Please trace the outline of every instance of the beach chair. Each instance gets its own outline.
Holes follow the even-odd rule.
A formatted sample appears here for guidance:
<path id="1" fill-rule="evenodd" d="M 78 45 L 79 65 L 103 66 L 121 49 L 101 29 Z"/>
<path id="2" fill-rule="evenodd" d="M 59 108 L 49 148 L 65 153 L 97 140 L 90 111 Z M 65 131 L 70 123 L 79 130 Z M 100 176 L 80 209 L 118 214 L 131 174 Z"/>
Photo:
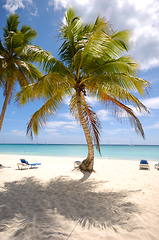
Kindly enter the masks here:
<path id="1" fill-rule="evenodd" d="M 81 161 L 75 161 L 74 164 L 74 168 L 78 167 L 81 163 Z"/>
<path id="2" fill-rule="evenodd" d="M 28 161 L 27 161 L 24 159 L 20 159 L 21 163 L 17 163 L 18 169 L 23 169 L 36 168 L 42 165 L 40 164 L 42 163 L 35 163 L 29 164 Z"/>
<path id="3" fill-rule="evenodd" d="M 157 164 L 155 164 L 155 169 L 159 170 L 159 163 Z"/>
<path id="4" fill-rule="evenodd" d="M 139 169 L 139 170 L 143 169 L 148 170 L 150 170 L 150 166 L 149 165 L 148 160 L 140 160 Z"/>

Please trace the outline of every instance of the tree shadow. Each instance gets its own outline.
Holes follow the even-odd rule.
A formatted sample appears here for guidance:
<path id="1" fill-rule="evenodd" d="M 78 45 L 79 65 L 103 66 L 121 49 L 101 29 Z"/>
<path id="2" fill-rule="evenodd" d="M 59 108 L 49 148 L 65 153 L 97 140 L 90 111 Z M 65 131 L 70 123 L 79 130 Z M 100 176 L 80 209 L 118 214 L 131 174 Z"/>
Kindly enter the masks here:
<path id="1" fill-rule="evenodd" d="M 115 192 L 105 189 L 105 191 L 96 191 L 97 186 L 107 182 L 96 182 L 92 180 L 84 181 L 89 178 L 88 174 L 85 174 L 81 180 L 71 180 L 67 177 L 60 177 L 52 180 L 47 184 L 43 184 L 32 177 L 23 179 L 24 180 L 5 183 L 3 190 L 0 193 L 0 232 L 5 231 L 6 225 L 4 223 L 8 222 L 7 227 L 12 221 L 16 221 L 19 230 L 14 233 L 14 236 L 21 236 L 30 227 L 38 228 L 39 230 L 47 233 L 47 225 L 49 229 L 59 229 L 62 223 L 62 219 L 79 222 L 82 227 L 90 228 L 92 227 L 103 228 L 112 227 L 116 232 L 116 225 L 118 225 L 129 232 L 138 227 L 133 219 L 136 213 L 140 214 L 140 209 L 138 205 L 134 204 L 127 200 L 128 194 L 134 194 L 135 192 L 129 192 L 125 190 Z M 59 233 L 59 231 L 52 231 L 50 234 Z M 68 235 L 65 233 L 60 233 L 65 236 Z M 128 224 L 131 219 L 132 225 Z M 59 222 L 59 216 L 61 217 L 61 221 Z"/>
<path id="2" fill-rule="evenodd" d="M 79 167 L 74 168 L 72 171 L 75 171 L 80 172 L 84 175 L 83 176 L 78 182 L 79 183 L 81 183 L 85 181 L 91 176 L 92 172 L 84 171 L 79 169 Z"/>

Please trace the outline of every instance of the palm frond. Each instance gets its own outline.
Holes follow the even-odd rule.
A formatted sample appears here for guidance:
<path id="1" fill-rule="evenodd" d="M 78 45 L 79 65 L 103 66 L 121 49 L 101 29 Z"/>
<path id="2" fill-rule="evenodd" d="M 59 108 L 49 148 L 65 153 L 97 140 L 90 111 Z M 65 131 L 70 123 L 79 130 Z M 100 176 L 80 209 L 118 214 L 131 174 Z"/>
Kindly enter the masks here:
<path id="1" fill-rule="evenodd" d="M 33 40 L 37 37 L 37 32 L 32 28 L 26 25 L 23 25 L 21 29 L 21 31 L 24 36 L 24 45 L 28 45 L 32 44 Z"/>
<path id="2" fill-rule="evenodd" d="M 80 121 L 79 118 L 77 111 L 77 105 L 76 94 L 73 94 L 71 97 L 69 104 L 70 114 L 75 117 L 76 120 L 79 121 Z"/>
<path id="3" fill-rule="evenodd" d="M 43 76 L 43 75 L 33 64 L 29 63 L 25 62 L 27 61 L 22 61 L 18 59 L 16 62 L 15 60 L 15 64 L 17 68 L 17 80 L 20 86 L 23 87 L 30 83 L 33 83 L 35 79 L 36 80 L 37 80 Z"/>
<path id="4" fill-rule="evenodd" d="M 3 28 L 4 34 L 3 33 L 4 38 L 8 37 L 8 33 L 14 32 L 15 33 L 17 32 L 17 28 L 20 22 L 19 19 L 19 15 L 15 14 L 10 14 L 8 18 L 7 19 L 6 26 Z"/>
<path id="5" fill-rule="evenodd" d="M 1 39 L 0 40 L 0 56 L 2 57 L 6 56 L 4 55 L 7 54 L 7 50 L 3 47 Z M 2 61 L 2 58 L 0 58 L 0 61 Z"/>
<path id="6" fill-rule="evenodd" d="M 121 80 L 118 75 L 113 77 L 113 80 L 111 79 L 112 75 L 106 75 L 108 76 L 103 75 L 99 75 L 98 77 L 91 78 L 90 82 L 89 83 L 85 82 L 85 85 L 87 89 L 88 94 L 93 97 L 97 97 L 97 100 L 104 103 L 108 106 L 110 104 L 109 97 L 115 101 L 119 101 L 125 104 L 134 106 L 137 110 L 138 111 L 146 114 L 150 114 L 149 110 L 146 107 L 143 103 L 130 92 L 128 91 L 131 89 L 136 90 L 136 87 L 138 91 L 143 92 L 144 92 L 144 88 L 146 88 L 148 83 L 142 79 L 134 78 L 132 80 L 133 81 L 135 82 L 134 87 L 128 85 L 131 80 L 128 76 L 126 76 L 125 82 L 120 82 Z M 127 81 L 128 79 L 128 83 L 127 85 Z M 137 87 L 135 85 L 136 83 Z"/>
<path id="7" fill-rule="evenodd" d="M 86 33 L 81 40 L 77 43 L 78 45 L 78 50 L 74 57 L 73 62 L 73 67 L 74 71 L 78 66 L 78 73 L 79 73 L 81 69 L 83 72 L 91 72 L 91 70 L 90 65 L 93 69 L 97 69 L 95 73 L 100 73 L 104 71 L 105 71 L 106 73 L 107 69 L 104 64 L 111 62 L 111 63 L 117 59 L 119 59 L 120 55 L 123 54 L 124 51 L 128 51 L 130 32 L 127 30 L 114 33 L 110 27 L 108 22 L 105 22 L 105 20 L 98 17 L 97 20 L 92 29 L 90 27 L 90 32 Z M 124 62 L 124 59 L 120 58 L 122 59 L 118 62 Z M 118 65 L 116 65 L 117 69 Z"/>
<path id="8" fill-rule="evenodd" d="M 41 47 L 33 45 L 28 45 L 24 46 L 23 50 L 20 56 L 21 56 L 22 59 L 28 60 L 28 61 L 37 63 L 37 62 L 41 65 L 44 60 L 48 60 L 50 56 L 52 56 L 50 52 L 48 51 L 43 50 Z"/>
<path id="9" fill-rule="evenodd" d="M 36 97 L 35 98 L 35 93 L 32 91 L 34 91 L 35 83 L 34 83 L 23 87 L 21 91 L 17 92 L 15 96 L 15 100 L 17 103 L 17 104 L 22 106 L 27 103 L 31 101 L 34 101 Z"/>
<path id="10" fill-rule="evenodd" d="M 143 95 L 143 98 L 146 94 L 148 94 L 150 87 L 150 83 L 145 80 L 141 78 L 135 77 L 128 74 L 118 74 L 114 73 L 116 74 L 102 74 L 95 76 L 86 77 L 82 82 L 83 83 L 84 83 L 86 88 L 90 89 L 93 93 L 97 94 L 98 90 L 106 93 L 115 97 L 120 100 L 124 100 L 129 101 L 129 96 L 133 96 L 131 92 L 139 92 L 142 97 Z"/>
<path id="11" fill-rule="evenodd" d="M 55 72 L 56 73 L 50 73 L 46 75 L 39 79 L 36 83 L 30 84 L 27 86 L 23 87 L 21 91 L 20 91 L 16 94 L 15 99 L 18 104 L 23 105 L 28 102 L 34 101 L 36 99 L 43 98 L 44 102 L 51 98 L 56 93 L 64 97 L 67 95 L 71 95 L 73 90 L 74 82 L 66 76 L 62 74 L 59 74 Z"/>
<path id="12" fill-rule="evenodd" d="M 100 95 L 101 99 L 102 97 L 102 102 L 108 107 L 112 110 L 111 111 L 115 117 L 122 122 L 124 120 L 126 121 L 128 117 L 128 119 L 130 123 L 131 127 L 133 127 L 137 133 L 137 134 L 141 134 L 141 135 L 145 140 L 145 136 L 144 131 L 141 124 L 139 120 L 134 113 L 132 109 L 122 103 L 116 99 L 106 94 L 102 93 Z M 140 102 L 140 110 L 142 110 L 141 106 L 143 106 L 145 111 L 149 112 L 147 108 L 138 100 L 138 105 Z M 127 117 L 122 117 L 122 111 L 124 111 Z"/>
<path id="13" fill-rule="evenodd" d="M 73 80 L 74 78 L 74 74 L 60 61 L 54 57 L 52 56 L 47 57 L 45 60 L 44 58 L 43 69 L 46 72 L 53 73 L 57 73 L 61 74 L 66 75 Z"/>
<path id="14" fill-rule="evenodd" d="M 120 31 L 115 31 L 111 36 L 114 42 L 115 43 L 117 48 L 119 48 L 122 52 L 125 49 L 127 52 L 129 49 L 129 42 L 131 34 L 130 30 L 126 29 L 128 30 Z"/>
<path id="15" fill-rule="evenodd" d="M 81 66 L 81 71 L 83 74 L 87 74 L 88 76 L 93 75 L 104 74 L 125 73 L 134 76 L 136 76 L 139 68 L 139 64 L 131 57 L 127 55 L 125 55 L 121 57 L 115 58 L 111 58 L 109 55 L 105 54 L 101 53 L 101 54 L 95 56 L 91 56 L 89 53 L 83 60 L 83 62 Z M 82 57 L 82 55 L 83 53 L 81 49 L 75 56 L 73 64 L 73 69 L 75 69 L 78 67 Z"/>
<path id="16" fill-rule="evenodd" d="M 61 60 L 70 66 L 72 62 L 72 59 L 77 50 L 76 47 L 76 45 L 80 38 L 83 31 L 84 26 L 80 18 L 76 16 L 75 11 L 74 9 L 70 7 L 65 15 L 65 22 L 64 24 L 60 26 L 60 32 L 58 36 L 59 39 L 64 40 L 63 43 L 59 49 L 59 53 Z"/>
<path id="17" fill-rule="evenodd" d="M 54 115 L 55 113 L 62 103 L 62 95 L 58 94 L 54 94 L 51 99 L 50 99 L 38 110 L 33 114 L 27 126 L 27 133 L 32 139 L 33 137 L 33 132 L 36 136 L 38 133 L 39 129 L 43 127 L 48 119 L 48 118 L 50 115 Z"/>

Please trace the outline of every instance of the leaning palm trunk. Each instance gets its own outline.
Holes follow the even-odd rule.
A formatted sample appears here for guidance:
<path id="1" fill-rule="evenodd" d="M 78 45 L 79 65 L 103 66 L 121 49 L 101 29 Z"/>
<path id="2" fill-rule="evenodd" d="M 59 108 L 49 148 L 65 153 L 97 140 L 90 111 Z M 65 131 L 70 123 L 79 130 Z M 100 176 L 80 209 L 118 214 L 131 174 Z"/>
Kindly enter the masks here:
<path id="1" fill-rule="evenodd" d="M 76 90 L 76 95 L 77 105 L 78 113 L 81 125 L 82 125 L 84 133 L 86 138 L 88 149 L 88 155 L 86 159 L 80 164 L 79 168 L 82 170 L 91 172 L 93 171 L 94 159 L 94 149 L 93 145 L 92 140 L 89 129 L 88 130 L 88 126 L 84 117 L 81 106 L 81 98 L 80 91 L 78 90 Z"/>
<path id="2" fill-rule="evenodd" d="M 2 109 L 0 117 L 0 132 L 2 128 L 2 127 L 5 114 L 9 100 L 12 92 L 12 86 L 9 84 L 7 92 L 4 103 Z"/>

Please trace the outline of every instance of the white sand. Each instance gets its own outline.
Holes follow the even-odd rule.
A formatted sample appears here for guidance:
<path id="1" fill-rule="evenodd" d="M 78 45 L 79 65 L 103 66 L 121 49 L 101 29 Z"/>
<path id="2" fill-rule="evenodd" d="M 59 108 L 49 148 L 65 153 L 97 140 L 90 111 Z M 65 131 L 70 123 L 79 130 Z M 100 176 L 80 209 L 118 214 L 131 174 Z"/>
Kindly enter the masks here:
<path id="1" fill-rule="evenodd" d="M 95 167 L 96 172 L 90 175 L 75 171 L 72 171 L 75 160 L 81 160 L 83 159 L 65 158 L 59 158 L 30 156 L 0 155 L 0 162 L 4 167 L 0 167 L 0 239 L 5 240 L 36 240 L 40 239 L 63 240 L 91 240 L 95 239 L 112 240 L 150 240 L 159 240 L 159 172 L 154 167 L 155 162 L 150 162 L 150 171 L 139 170 L 139 161 L 128 161 L 99 159 L 95 159 Z M 39 169 L 17 170 L 17 163 L 20 162 L 20 158 L 24 158 L 32 163 L 41 161 L 42 165 Z"/>

